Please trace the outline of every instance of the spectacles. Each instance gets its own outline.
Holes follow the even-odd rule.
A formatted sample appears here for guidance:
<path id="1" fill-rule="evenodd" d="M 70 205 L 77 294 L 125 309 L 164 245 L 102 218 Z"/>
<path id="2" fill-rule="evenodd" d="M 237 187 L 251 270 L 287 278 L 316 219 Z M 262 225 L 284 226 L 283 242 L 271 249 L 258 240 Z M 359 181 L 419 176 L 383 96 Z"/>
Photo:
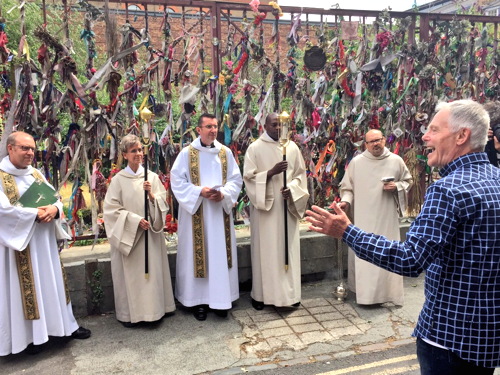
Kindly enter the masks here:
<path id="1" fill-rule="evenodd" d="M 200 126 L 200 128 L 205 128 L 210 130 L 213 129 L 217 129 L 218 127 L 218 125 L 206 125 L 204 126 Z"/>
<path id="2" fill-rule="evenodd" d="M 31 150 L 33 152 L 35 152 L 36 148 L 28 146 L 22 145 L 14 145 L 16 144 L 12 145 L 13 146 L 21 148 L 22 151 L 27 152 Z"/>
<path id="3" fill-rule="evenodd" d="M 384 139 L 383 137 L 381 138 L 369 141 L 365 141 L 366 144 L 374 144 L 382 142 Z"/>

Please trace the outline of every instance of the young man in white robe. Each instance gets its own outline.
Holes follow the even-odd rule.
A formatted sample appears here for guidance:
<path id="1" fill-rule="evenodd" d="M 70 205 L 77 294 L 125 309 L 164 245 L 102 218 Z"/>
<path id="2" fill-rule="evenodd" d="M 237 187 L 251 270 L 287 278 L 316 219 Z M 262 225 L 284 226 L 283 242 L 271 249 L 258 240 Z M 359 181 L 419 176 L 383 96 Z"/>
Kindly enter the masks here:
<path id="1" fill-rule="evenodd" d="M 181 151 L 171 168 L 171 188 L 179 204 L 178 246 L 177 250 L 175 296 L 182 305 L 193 308 L 193 313 L 196 319 L 201 321 L 206 319 L 208 310 L 212 309 L 220 316 L 225 317 L 232 306 L 232 302 L 239 298 L 238 269 L 235 234 L 233 222 L 232 210 L 238 198 L 242 184 L 242 178 L 237 164 L 230 150 L 216 140 L 218 129 L 217 119 L 213 115 L 203 114 L 200 118 L 196 127 L 199 137 Z"/>
<path id="2" fill-rule="evenodd" d="M 340 193 L 341 197 L 340 207 L 345 211 L 352 210 L 354 222 L 357 226 L 367 231 L 383 235 L 392 240 L 400 240 L 399 215 L 398 205 L 404 213 L 406 202 L 406 195 L 412 184 L 412 177 L 402 158 L 390 152 L 385 146 L 385 138 L 380 130 L 372 129 L 366 133 L 365 138 L 366 150 L 361 154 L 353 158 L 349 164 L 341 183 Z M 348 261 L 348 285 L 350 290 L 356 294 L 356 300 L 358 304 L 367 305 L 391 302 L 397 305 L 403 305 L 404 300 L 403 277 L 383 269 L 359 258 L 349 248 Z"/>
<path id="3" fill-rule="evenodd" d="M 307 185 L 304 159 L 297 145 L 290 140 L 286 145 L 286 160 L 283 160 L 283 148 L 278 141 L 280 130 L 279 118 L 275 112 L 266 117 L 265 132 L 254 142 L 249 147 L 245 155 L 244 172 L 244 180 L 247 194 L 250 200 L 252 279 L 252 288 L 251 295 L 253 308 L 261 311 L 265 305 L 284 306 L 299 306 L 301 297 L 300 235 L 299 230 L 300 219 L 304 214 L 309 196 Z M 285 201 L 287 205 L 288 249 L 285 249 L 285 219 L 284 215 Z M 286 172 L 286 188 L 283 186 L 283 172 Z M 285 251 L 288 251 L 288 264 L 285 264 Z"/>
<path id="4" fill-rule="evenodd" d="M 62 203 L 58 200 L 52 204 L 34 208 L 13 205 L 37 179 L 42 183 L 47 183 L 41 172 L 31 166 L 36 148 L 34 140 L 29 134 L 22 132 L 14 132 L 7 139 L 7 156 L 0 161 L 0 237 L 0 356 L 15 354 L 27 349 L 27 353 L 36 353 L 41 350 L 41 345 L 48 341 L 50 336 L 84 339 L 90 337 L 90 330 L 78 326 L 73 314 L 68 290 L 65 286 L 63 269 L 60 261 L 56 235 L 61 238 L 68 235 L 61 228 L 59 218 L 62 212 Z"/>

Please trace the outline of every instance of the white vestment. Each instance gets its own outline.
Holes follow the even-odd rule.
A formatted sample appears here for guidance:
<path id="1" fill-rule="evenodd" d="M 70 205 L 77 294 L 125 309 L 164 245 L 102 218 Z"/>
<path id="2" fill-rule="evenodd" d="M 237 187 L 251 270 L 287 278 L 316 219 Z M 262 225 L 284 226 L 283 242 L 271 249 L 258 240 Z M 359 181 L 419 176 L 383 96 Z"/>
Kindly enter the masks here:
<path id="1" fill-rule="evenodd" d="M 60 220 L 53 220 L 49 223 L 36 223 L 37 208 L 26 208 L 12 206 L 0 182 L 0 249 L 2 253 L 0 257 L 0 356 L 22 352 L 31 343 L 38 345 L 48 342 L 49 336 L 69 336 L 79 328 L 73 314 L 71 303 L 66 303 L 66 295 L 56 236 L 56 230 L 59 235 L 64 232 L 60 226 Z M 35 320 L 26 320 L 24 314 L 20 283 L 16 261 L 15 252 L 24 250 L 29 244 L 34 284 L 40 318 Z M 32 176 L 33 169 L 30 165 L 27 169 L 17 169 L 6 156 L 0 163 L 0 169 L 14 176 L 20 197 L 36 179 Z M 62 203 L 57 201 L 54 205 L 59 209 L 59 213 L 62 214 Z"/>
<path id="2" fill-rule="evenodd" d="M 412 184 L 412 177 L 401 157 L 392 153 L 385 148 L 383 154 L 378 157 L 373 156 L 368 150 L 352 159 L 342 180 L 340 190 L 341 200 L 350 203 L 355 225 L 366 231 L 385 236 L 392 240 L 400 240 L 399 218 L 397 204 L 397 200 L 405 197 Z M 348 285 L 350 290 L 356 293 L 357 304 L 373 304 L 391 302 L 401 306 L 404 302 L 403 279 L 400 275 L 387 271 L 358 258 L 350 248 L 349 250 L 348 265 Z M 385 177 L 394 177 L 397 188 L 395 192 L 384 191 L 381 179 Z"/>
<path id="3" fill-rule="evenodd" d="M 230 309 L 233 301 L 239 298 L 238 267 L 236 248 L 236 242 L 232 212 L 233 207 L 237 201 L 242 185 L 242 179 L 238 166 L 230 150 L 215 140 L 213 148 L 202 147 L 198 137 L 191 145 L 199 151 L 200 186 L 195 186 L 191 181 L 189 165 L 189 146 L 185 147 L 176 158 L 171 170 L 171 184 L 172 190 L 179 204 L 178 246 L 177 254 L 175 296 L 184 306 L 189 307 L 205 304 L 214 309 L 225 310 Z M 193 252 L 193 240 L 192 217 L 196 212 L 201 204 L 203 207 L 204 240 L 206 257 L 207 271 L 206 277 L 196 279 Z M 221 162 L 218 154 L 223 146 L 227 157 L 227 182 L 219 189 L 225 198 L 220 202 L 216 202 L 203 198 L 200 194 L 203 187 L 216 187 L 223 184 Z M 223 211 L 230 215 L 232 267 L 228 268 Z"/>
<path id="4" fill-rule="evenodd" d="M 152 192 L 155 196 L 154 202 L 148 201 L 148 211 L 151 228 L 148 232 L 148 278 L 145 277 L 145 231 L 139 227 L 139 223 L 144 216 L 144 170 L 141 165 L 136 174 L 128 167 L 120 172 L 112 179 L 104 201 L 104 219 L 106 232 L 111 246 L 111 263 L 116 315 L 117 320 L 124 322 L 157 321 L 167 313 L 175 310 L 175 302 L 173 296 L 167 250 L 163 230 L 168 207 L 166 200 L 166 191 L 157 174 L 148 171 L 147 179 L 151 184 Z"/>
<path id="5" fill-rule="evenodd" d="M 307 186 L 304 160 L 298 147 L 294 142 L 289 142 L 286 148 L 286 158 L 288 162 L 287 177 L 287 186 L 290 190 L 292 197 L 287 200 L 288 250 L 288 270 L 285 269 L 284 214 L 284 201 L 281 191 L 283 187 L 283 172 L 267 180 L 267 172 L 283 159 L 282 152 L 283 148 L 266 133 L 262 133 L 261 137 L 250 145 L 245 155 L 244 176 L 246 191 L 251 203 L 250 210 L 251 234 L 252 276 L 252 290 L 251 295 L 254 300 L 277 306 L 289 306 L 301 301 L 301 281 L 299 220 L 304 214 L 309 196 Z"/>

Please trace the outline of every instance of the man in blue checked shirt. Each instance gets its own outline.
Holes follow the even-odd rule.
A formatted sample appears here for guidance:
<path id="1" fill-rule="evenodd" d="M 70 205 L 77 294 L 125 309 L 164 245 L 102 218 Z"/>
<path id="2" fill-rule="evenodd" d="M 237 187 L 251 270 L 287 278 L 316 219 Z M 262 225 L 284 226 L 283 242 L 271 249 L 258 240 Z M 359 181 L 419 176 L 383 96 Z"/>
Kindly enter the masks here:
<path id="1" fill-rule="evenodd" d="M 425 270 L 425 301 L 413 334 L 417 339 L 417 353 L 422 375 L 469 374 L 493 374 L 494 368 L 500 366 L 500 170 L 491 165 L 484 150 L 489 126 L 489 116 L 480 104 L 470 100 L 460 100 L 455 102 L 438 104 L 435 115 L 422 139 L 427 144 L 429 166 L 440 168 L 441 179 L 433 183 L 427 190 L 421 212 L 411 226 L 404 242 L 389 241 L 385 237 L 365 232 L 354 226 L 338 206 L 334 205 L 334 214 L 315 206 L 307 212 L 311 230 L 341 239 L 352 248 L 359 257 L 388 270 L 402 275 L 415 277 Z"/>

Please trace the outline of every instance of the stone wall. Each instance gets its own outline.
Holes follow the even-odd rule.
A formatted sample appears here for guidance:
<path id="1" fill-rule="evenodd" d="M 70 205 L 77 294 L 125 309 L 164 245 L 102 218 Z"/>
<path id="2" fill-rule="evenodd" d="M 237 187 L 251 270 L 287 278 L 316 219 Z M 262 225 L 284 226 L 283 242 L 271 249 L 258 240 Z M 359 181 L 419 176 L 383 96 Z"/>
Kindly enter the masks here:
<path id="1" fill-rule="evenodd" d="M 63 256 L 63 262 L 67 271 L 72 303 L 75 316 L 80 317 L 99 312 L 103 313 L 114 311 L 113 289 L 108 248 L 99 253 L 88 252 L 84 259 L 72 256 Z M 301 261 L 302 281 L 332 280 L 332 291 L 339 279 L 339 256 L 338 251 L 339 241 L 329 237 L 312 232 L 302 231 L 301 236 Z M 249 291 L 251 287 L 251 272 L 250 243 L 248 238 L 240 238 L 237 242 L 239 277 L 241 291 Z M 92 302 L 93 288 L 91 284 L 94 280 L 93 275 L 96 270 L 102 271 L 102 277 L 99 286 L 104 293 L 102 302 L 99 310 L 95 310 Z M 175 247 L 169 247 L 169 262 L 173 285 L 175 285 L 175 276 L 176 254 Z M 344 277 L 347 275 L 347 247 L 342 244 Z M 401 238 L 405 237 L 409 225 L 401 225 Z"/>

